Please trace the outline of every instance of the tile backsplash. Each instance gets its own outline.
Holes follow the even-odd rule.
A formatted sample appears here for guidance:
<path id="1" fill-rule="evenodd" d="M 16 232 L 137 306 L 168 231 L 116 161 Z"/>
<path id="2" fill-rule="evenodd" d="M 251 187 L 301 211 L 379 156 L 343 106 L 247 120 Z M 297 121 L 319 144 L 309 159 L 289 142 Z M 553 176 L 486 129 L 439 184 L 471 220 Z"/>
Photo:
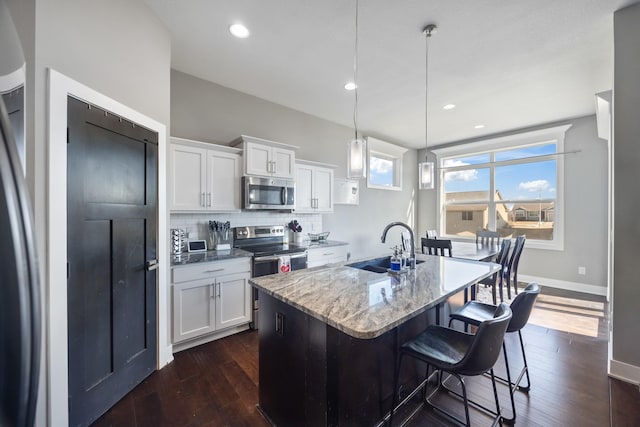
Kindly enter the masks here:
<path id="1" fill-rule="evenodd" d="M 323 231 L 322 226 L 322 214 L 312 214 L 290 213 L 263 211 L 255 211 L 251 212 L 229 213 L 172 213 L 170 216 L 170 228 L 177 228 L 185 230 L 185 238 L 190 239 L 208 239 L 208 221 L 215 221 L 222 222 L 229 221 L 232 227 L 264 225 L 281 225 L 286 226 L 291 220 L 295 219 L 301 224 L 303 233 L 312 232 L 316 233 Z"/>

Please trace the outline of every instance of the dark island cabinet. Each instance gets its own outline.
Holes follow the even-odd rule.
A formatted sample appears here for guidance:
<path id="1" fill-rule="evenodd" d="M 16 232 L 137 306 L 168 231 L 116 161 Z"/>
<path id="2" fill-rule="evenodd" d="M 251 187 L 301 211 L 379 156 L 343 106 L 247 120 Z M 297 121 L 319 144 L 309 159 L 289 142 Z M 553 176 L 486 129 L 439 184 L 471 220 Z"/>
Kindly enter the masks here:
<path id="1" fill-rule="evenodd" d="M 288 304 L 260 291 L 259 368 L 259 405 L 262 412 L 278 427 L 323 426 L 375 426 L 391 409 L 393 375 L 398 345 L 427 327 L 428 322 L 428 311 L 373 339 L 359 339 L 352 337 Z M 401 383 L 406 390 L 417 383 L 424 370 L 424 366 L 407 365 L 401 376 Z"/>

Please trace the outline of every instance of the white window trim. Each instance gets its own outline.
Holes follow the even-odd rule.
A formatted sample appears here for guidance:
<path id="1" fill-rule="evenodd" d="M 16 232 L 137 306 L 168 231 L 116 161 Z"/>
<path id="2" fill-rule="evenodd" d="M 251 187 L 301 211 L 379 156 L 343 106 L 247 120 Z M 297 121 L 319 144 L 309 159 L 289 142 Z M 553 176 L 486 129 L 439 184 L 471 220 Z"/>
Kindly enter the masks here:
<path id="1" fill-rule="evenodd" d="M 367 166 L 368 170 L 367 177 L 367 188 L 400 191 L 402 190 L 403 164 L 403 156 L 408 150 L 402 147 L 371 137 L 367 137 L 367 146 L 368 150 L 367 157 Z M 376 157 L 391 160 L 394 165 L 394 181 L 397 185 L 390 186 L 378 185 L 371 182 L 371 158 L 372 154 Z"/>
<path id="2" fill-rule="evenodd" d="M 430 150 L 436 154 L 440 166 L 441 159 L 450 157 L 475 154 L 528 145 L 537 145 L 547 143 L 555 143 L 557 153 L 563 153 L 566 133 L 572 125 L 563 125 L 538 130 L 461 144 L 440 148 L 434 148 Z M 554 239 L 550 241 L 528 239 L 526 244 L 527 248 L 564 251 L 564 224 L 565 220 L 564 209 L 564 155 L 556 155 L 556 187 Z M 437 218 L 437 225 L 440 235 L 444 235 L 444 205 L 442 204 L 444 188 L 444 170 L 438 166 L 439 177 L 438 182 L 437 203 L 440 213 Z M 491 182 L 490 195 L 494 192 L 493 176 Z M 450 237 L 460 238 L 458 235 Z"/>

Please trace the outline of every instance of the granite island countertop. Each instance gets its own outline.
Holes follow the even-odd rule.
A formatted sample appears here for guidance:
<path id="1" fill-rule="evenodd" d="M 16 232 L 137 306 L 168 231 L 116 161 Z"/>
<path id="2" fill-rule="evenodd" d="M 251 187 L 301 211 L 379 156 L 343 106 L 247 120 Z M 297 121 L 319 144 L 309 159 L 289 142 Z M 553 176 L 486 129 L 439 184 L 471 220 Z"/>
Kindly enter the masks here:
<path id="1" fill-rule="evenodd" d="M 355 338 L 364 339 L 375 338 L 444 301 L 448 298 L 500 269 L 499 264 L 417 254 L 417 259 L 425 261 L 409 272 L 398 276 L 361 270 L 341 264 L 298 270 L 287 273 L 252 278 L 249 283 L 262 291 Z"/>

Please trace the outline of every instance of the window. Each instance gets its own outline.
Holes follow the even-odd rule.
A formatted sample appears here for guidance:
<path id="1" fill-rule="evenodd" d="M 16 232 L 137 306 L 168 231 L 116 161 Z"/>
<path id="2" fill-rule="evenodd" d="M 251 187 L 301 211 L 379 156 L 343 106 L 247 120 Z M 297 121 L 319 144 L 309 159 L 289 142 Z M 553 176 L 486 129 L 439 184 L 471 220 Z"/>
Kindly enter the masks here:
<path id="1" fill-rule="evenodd" d="M 448 237 L 473 238 L 478 229 L 498 230 L 504 238 L 512 238 L 521 235 L 527 235 L 527 246 L 552 249 L 563 249 L 562 189 L 563 175 L 563 157 L 556 154 L 564 151 L 564 135 L 570 126 L 559 126 L 553 128 L 433 150 L 439 156 L 440 184 L 438 196 L 442 214 L 439 220 L 440 233 Z"/>
<path id="2" fill-rule="evenodd" d="M 393 190 L 402 190 L 402 171 L 403 155 L 407 150 L 404 148 L 374 138 L 368 137 L 367 139 L 369 152 L 368 153 L 368 162 L 369 172 L 367 175 L 367 187 L 371 188 Z"/>

